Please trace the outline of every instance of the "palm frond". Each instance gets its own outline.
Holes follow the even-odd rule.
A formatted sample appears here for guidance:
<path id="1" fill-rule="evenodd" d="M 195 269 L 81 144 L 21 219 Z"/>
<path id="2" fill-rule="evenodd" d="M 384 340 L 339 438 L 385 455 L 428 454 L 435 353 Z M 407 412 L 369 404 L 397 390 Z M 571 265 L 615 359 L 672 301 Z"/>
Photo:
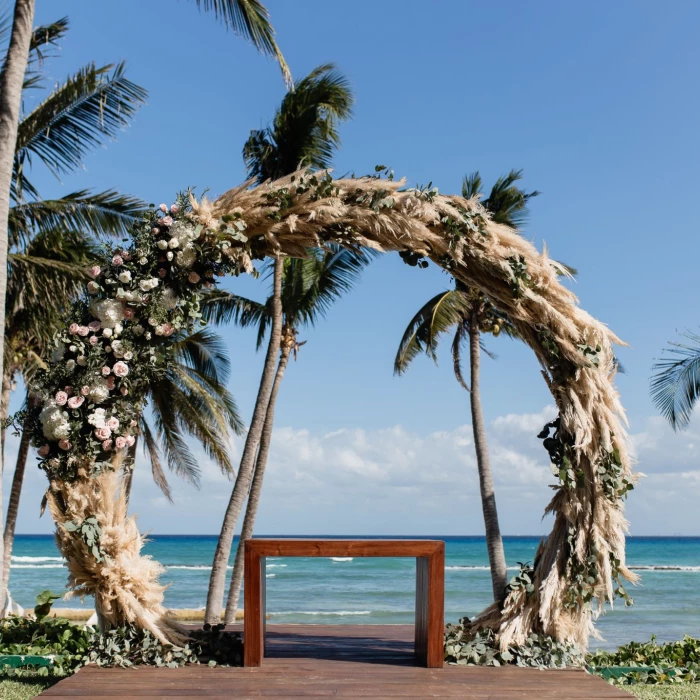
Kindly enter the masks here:
<path id="1" fill-rule="evenodd" d="M 147 94 L 145 90 L 125 77 L 125 62 L 116 65 L 96 66 L 91 64 L 81 69 L 57 88 L 40 104 L 20 122 L 15 153 L 19 166 L 36 154 L 55 175 L 72 170 L 80 166 L 87 151 L 116 136 L 119 131 L 127 126 L 130 119 L 145 101 Z"/>
<path id="2" fill-rule="evenodd" d="M 269 13 L 265 6 L 258 0 L 196 0 L 198 7 L 207 12 L 211 12 L 229 28 L 242 37 L 250 41 L 259 51 L 278 60 L 286 83 L 291 86 L 292 80 L 290 70 L 275 40 L 275 32 L 270 21 Z"/>
<path id="3" fill-rule="evenodd" d="M 142 414 L 140 422 L 140 429 L 143 440 L 143 452 L 148 456 L 151 466 L 151 470 L 154 481 L 168 501 L 172 503 L 173 501 L 171 489 L 162 465 L 160 453 L 156 439 L 150 426 Z"/>
<path id="4" fill-rule="evenodd" d="M 175 339 L 172 349 L 175 358 L 186 366 L 193 368 L 213 381 L 219 384 L 226 384 L 230 375 L 231 364 L 223 338 L 206 327 L 191 333 L 182 334 Z"/>
<path id="5" fill-rule="evenodd" d="M 266 312 L 265 305 L 237 295 L 220 290 L 214 290 L 203 295 L 201 303 L 201 310 L 204 320 L 209 323 L 220 324 L 234 323 L 243 327 L 258 324 L 261 318 Z"/>
<path id="6" fill-rule="evenodd" d="M 54 22 L 46 25 L 40 25 L 33 30 L 30 45 L 27 69 L 24 78 L 23 90 L 40 87 L 43 82 L 43 78 L 40 69 L 44 61 L 51 56 L 45 51 L 50 48 L 58 46 L 58 42 L 67 33 L 69 24 L 66 16 Z"/>
<path id="7" fill-rule="evenodd" d="M 659 410 L 669 421 L 675 430 L 682 430 L 688 426 L 694 405 L 700 397 L 700 335 L 689 332 L 682 334 L 691 344 L 677 343 L 668 343 L 671 347 L 666 351 L 673 356 L 661 359 L 653 368 L 657 373 L 651 378 L 651 391 L 652 399 Z"/>
<path id="8" fill-rule="evenodd" d="M 66 195 L 60 199 L 30 201 L 18 204 L 11 208 L 8 220 L 10 247 L 14 247 L 27 240 L 33 235 L 59 229 L 68 229 L 102 237 L 119 237 L 127 235 L 132 224 L 141 217 L 146 207 L 145 203 L 140 199 L 111 190 L 95 193 L 85 190 L 80 190 Z"/>
<path id="9" fill-rule="evenodd" d="M 483 194 L 483 182 L 479 172 L 475 170 L 472 174 L 464 176 L 462 183 L 462 190 L 461 188 L 462 196 L 466 199 L 470 199 L 479 195 Z"/>
<path id="10" fill-rule="evenodd" d="M 337 128 L 338 122 L 351 117 L 354 97 L 347 80 L 332 64 L 325 64 L 317 68 L 299 82 L 284 98 L 270 126 L 264 129 L 253 131 L 243 148 L 243 156 L 249 175 L 261 182 L 268 179 L 274 179 L 293 172 L 303 166 L 320 169 L 329 167 L 334 152 L 340 144 L 340 136 Z"/>
<path id="11" fill-rule="evenodd" d="M 464 378 L 462 368 L 462 348 L 465 338 L 467 338 L 468 325 L 465 323 L 458 323 L 451 347 L 453 362 L 453 370 L 458 383 L 467 391 L 471 391 Z"/>
<path id="12" fill-rule="evenodd" d="M 469 311 L 469 305 L 465 295 L 455 289 L 438 294 L 427 302 L 410 321 L 401 339 L 394 363 L 394 371 L 397 375 L 405 372 L 412 361 L 419 353 L 424 353 L 437 362 L 436 350 L 439 337 L 453 327 L 464 324 Z"/>
<path id="13" fill-rule="evenodd" d="M 539 196 L 540 192 L 534 191 L 528 193 L 516 186 L 517 182 L 523 178 L 523 169 L 520 170 L 511 170 L 507 175 L 499 177 L 493 186 L 487 199 L 483 201 L 484 206 L 491 214 L 492 218 L 495 222 L 505 224 L 518 229 L 526 222 L 529 215 L 528 203 L 530 199 Z"/>

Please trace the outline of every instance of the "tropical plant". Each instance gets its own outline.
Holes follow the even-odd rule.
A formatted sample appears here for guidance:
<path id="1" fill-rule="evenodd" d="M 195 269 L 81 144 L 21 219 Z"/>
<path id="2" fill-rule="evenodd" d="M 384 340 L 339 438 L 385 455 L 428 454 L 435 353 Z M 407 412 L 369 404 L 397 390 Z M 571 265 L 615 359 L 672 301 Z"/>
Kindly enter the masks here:
<path id="1" fill-rule="evenodd" d="M 410 321 L 401 340 L 394 363 L 394 372 L 401 375 L 419 353 L 424 353 L 437 362 L 437 347 L 442 335 L 454 329 L 452 347 L 453 369 L 458 382 L 469 392 L 473 432 L 494 600 L 499 605 L 505 597 L 507 582 L 507 568 L 498 518 L 495 493 L 480 395 L 480 367 L 483 332 L 497 336 L 501 333 L 517 338 L 517 331 L 513 325 L 481 291 L 457 282 L 454 289 L 438 294 L 427 302 Z M 506 176 L 500 177 L 492 187 L 488 197 L 482 201 L 494 222 L 518 228 L 527 220 L 529 200 L 538 195 L 537 191 L 525 192 L 516 185 L 522 177 L 522 170 L 511 170 Z M 479 173 L 475 172 L 463 179 L 462 194 L 466 199 L 482 195 L 483 182 Z M 462 369 L 462 351 L 464 342 L 468 342 L 470 375 L 469 385 L 465 380 Z"/>
<path id="2" fill-rule="evenodd" d="M 162 463 L 163 453 L 170 469 L 180 477 L 198 486 L 200 472 L 197 458 L 191 452 L 187 437 L 196 439 L 202 446 L 206 454 L 226 473 L 232 473 L 234 469 L 230 459 L 229 430 L 239 434 L 244 430 L 234 400 L 226 387 L 230 372 L 230 360 L 223 340 L 209 329 L 202 328 L 192 333 L 180 332 L 169 350 L 171 357 L 166 364 L 166 371 L 149 385 L 147 395 L 153 427 L 146 412 L 142 413 L 139 422 L 139 432 L 143 439 L 143 448 L 150 461 L 153 478 L 165 496 L 171 501 L 171 491 Z M 131 491 L 133 467 L 126 473 L 124 489 L 128 500 Z M 132 466 L 139 437 L 130 448 Z"/>
<path id="3" fill-rule="evenodd" d="M 208 318 L 218 322 L 233 320 L 245 325 L 258 324 L 258 348 L 262 344 L 266 331 L 270 330 L 267 352 L 253 415 L 246 439 L 237 476 L 216 548 L 207 599 L 206 620 L 211 623 L 219 620 L 235 527 L 254 478 L 259 472 L 258 483 L 248 500 L 247 531 L 251 533 L 267 457 L 267 447 L 263 448 L 263 437 L 268 446 L 272 427 L 276 394 L 291 351 L 298 346 L 295 337 L 299 320 L 309 324 L 326 311 L 331 302 L 347 288 L 351 268 L 365 258 L 359 254 L 330 249 L 325 253 L 313 253 L 307 262 L 276 259 L 272 271 L 273 289 L 264 306 L 233 295 L 219 294 L 210 297 L 206 304 Z M 296 84 L 295 89 L 286 94 L 270 126 L 252 131 L 243 149 L 243 156 L 250 176 L 260 182 L 281 177 L 304 167 L 320 170 L 329 166 L 334 149 L 341 143 L 337 123 L 351 116 L 354 99 L 346 79 L 330 63 L 317 68 Z M 226 619 L 230 619 L 230 608 L 236 608 L 242 564 L 239 564 L 229 596 Z M 296 304 L 306 305 L 296 310 Z"/>
<path id="4" fill-rule="evenodd" d="M 671 342 L 667 351 L 671 356 L 659 360 L 653 369 L 657 371 L 651 381 L 652 398 L 657 407 L 675 430 L 682 430 L 688 427 L 694 406 L 700 397 L 700 335 L 687 331 L 683 336 L 689 343 Z"/>
<path id="5" fill-rule="evenodd" d="M 111 190 L 95 193 L 85 190 L 71 193 L 59 199 L 43 200 L 29 177 L 33 158 L 38 158 L 57 177 L 79 166 L 87 150 L 112 138 L 122 129 L 145 100 L 147 92 L 126 78 L 124 63 L 114 66 L 86 66 L 50 92 L 36 107 L 19 121 L 14 156 L 8 221 L 4 339 L 4 355 L 0 415 L 3 451 L 10 395 L 18 372 L 27 381 L 43 362 L 56 330 L 63 322 L 73 299 L 82 291 L 86 278 L 86 268 L 100 259 L 101 252 L 94 237 L 123 235 L 145 206 L 140 200 Z M 4 600 L 9 574 L 13 538 L 29 444 L 29 435 L 20 424 L 21 437 L 4 530 L 0 605 Z M 40 68 L 48 56 L 47 49 L 57 45 L 68 29 L 68 20 L 64 18 L 49 25 L 37 27 L 31 37 L 28 65 L 23 85 L 25 91 L 44 87 L 44 76 Z"/>

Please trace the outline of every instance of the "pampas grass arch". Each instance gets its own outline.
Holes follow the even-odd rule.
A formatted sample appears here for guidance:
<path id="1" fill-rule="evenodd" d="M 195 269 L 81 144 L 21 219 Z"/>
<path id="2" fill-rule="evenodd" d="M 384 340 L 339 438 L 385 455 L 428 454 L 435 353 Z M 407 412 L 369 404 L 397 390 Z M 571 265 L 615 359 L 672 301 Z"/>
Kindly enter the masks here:
<path id="1" fill-rule="evenodd" d="M 622 581 L 636 578 L 625 566 L 625 521 L 622 502 L 633 482 L 621 404 L 613 382 L 616 368 L 613 347 L 621 341 L 604 325 L 579 308 L 575 295 L 560 283 L 561 267 L 510 228 L 493 222 L 478 201 L 439 193 L 433 189 L 405 189 L 402 183 L 383 176 L 333 180 L 328 173 L 302 173 L 252 188 L 248 182 L 213 201 L 192 199 L 190 217 L 205 242 L 208 236 L 228 237 L 227 257 L 243 272 L 253 270 L 252 260 L 277 255 L 303 257 L 309 247 L 320 247 L 329 242 L 429 259 L 470 287 L 479 289 L 509 318 L 536 355 L 559 412 L 552 438 L 542 433 L 560 479 L 546 512 L 554 515 L 553 531 L 540 545 L 530 576 L 534 586 L 511 586 L 503 606 L 486 609 L 472 624 L 496 629 L 502 647 L 523 643 L 533 631 L 586 647 L 596 614 L 618 594 L 624 595 Z M 139 554 L 143 539 L 115 491 L 113 471 L 90 476 L 87 470 L 69 484 L 53 478 L 49 498 L 60 548 L 68 561 L 71 585 L 79 593 L 94 593 L 99 614 L 107 626 L 128 623 L 149 629 L 161 639 L 180 644 L 184 632 L 166 618 L 158 565 Z M 91 512 L 101 524 L 104 556 L 100 562 L 86 555 L 84 546 L 61 524 L 83 518 Z"/>

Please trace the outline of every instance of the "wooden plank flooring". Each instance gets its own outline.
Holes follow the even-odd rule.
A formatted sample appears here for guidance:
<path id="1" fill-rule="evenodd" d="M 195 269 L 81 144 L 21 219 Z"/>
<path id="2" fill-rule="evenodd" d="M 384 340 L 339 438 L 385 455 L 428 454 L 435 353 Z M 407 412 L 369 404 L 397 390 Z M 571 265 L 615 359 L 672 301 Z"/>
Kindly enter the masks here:
<path id="1" fill-rule="evenodd" d="M 553 698 L 584 700 L 630 699 L 630 695 L 581 670 L 545 671 L 512 667 L 496 668 L 446 666 L 441 670 L 416 667 L 413 651 L 413 625 L 278 625 L 269 627 L 267 654 L 260 668 L 214 668 L 195 666 L 173 669 L 146 667 L 130 669 L 86 667 L 42 693 L 45 698 L 175 698 L 182 700 L 189 698 L 310 698 L 373 698 L 377 700 L 444 698 L 471 700 L 547 700 Z"/>

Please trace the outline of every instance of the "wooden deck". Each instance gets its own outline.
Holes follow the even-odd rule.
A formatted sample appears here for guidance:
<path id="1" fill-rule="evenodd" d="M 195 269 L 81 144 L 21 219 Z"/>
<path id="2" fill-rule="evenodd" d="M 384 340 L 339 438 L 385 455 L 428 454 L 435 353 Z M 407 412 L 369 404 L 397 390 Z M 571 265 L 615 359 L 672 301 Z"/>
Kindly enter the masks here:
<path id="1" fill-rule="evenodd" d="M 631 699 L 628 694 L 581 670 L 545 671 L 512 667 L 494 668 L 446 666 L 442 670 L 416 667 L 413 649 L 414 626 L 358 625 L 340 626 L 318 625 L 279 625 L 269 627 L 267 632 L 268 652 L 260 668 L 214 668 L 195 666 L 173 669 L 146 667 L 127 669 L 86 667 L 42 693 L 45 698 L 179 698 L 285 698 L 328 697 L 420 700 L 427 698 L 461 698 L 465 700 L 544 700 L 552 698 L 583 700 Z"/>

